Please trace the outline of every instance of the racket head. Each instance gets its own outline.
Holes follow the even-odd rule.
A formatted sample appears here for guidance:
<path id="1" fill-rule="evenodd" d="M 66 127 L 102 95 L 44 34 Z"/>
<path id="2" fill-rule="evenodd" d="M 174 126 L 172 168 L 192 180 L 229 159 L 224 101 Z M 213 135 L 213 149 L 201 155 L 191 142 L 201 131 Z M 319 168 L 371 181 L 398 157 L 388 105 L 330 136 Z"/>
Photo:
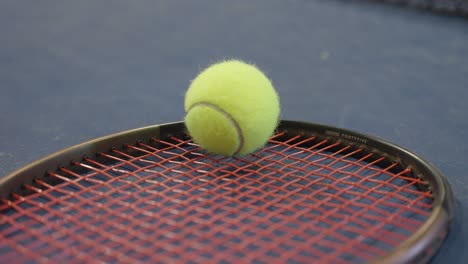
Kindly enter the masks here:
<path id="1" fill-rule="evenodd" d="M 347 130 L 322 125 L 291 121 L 282 121 L 273 137 L 264 149 L 243 158 L 228 158 L 204 154 L 189 138 L 182 122 L 147 127 L 124 132 L 97 139 L 63 150 L 31 164 L 0 179 L 0 213 L 3 217 L 0 226 L 0 234 L 4 243 L 0 250 L 27 253 L 29 245 L 15 248 L 29 232 L 26 223 L 32 224 L 43 221 L 31 240 L 34 247 L 41 243 L 59 243 L 41 237 L 48 214 L 60 215 L 60 210 L 48 207 L 46 215 L 34 220 L 30 215 L 24 223 L 19 220 L 26 211 L 22 204 L 47 206 L 54 197 L 53 190 L 67 187 L 88 188 L 76 183 L 86 181 L 97 182 L 106 185 L 111 181 L 136 176 L 142 185 L 130 183 L 137 192 L 145 194 L 141 199 L 153 199 L 151 209 L 143 200 L 132 200 L 136 204 L 144 204 L 137 211 L 128 213 L 133 217 L 139 217 L 143 210 L 149 210 L 153 217 L 170 221 L 182 221 L 169 211 L 182 213 L 190 221 L 181 226 L 174 223 L 168 233 L 173 237 L 183 233 L 184 242 L 167 239 L 163 233 L 156 233 L 153 241 L 133 228 L 150 223 L 160 228 L 162 223 L 129 221 L 130 229 L 119 228 L 114 235 L 120 232 L 135 233 L 137 242 L 122 245 L 121 239 L 116 242 L 124 250 L 142 246 L 139 241 L 155 243 L 154 249 L 161 252 L 146 249 L 129 256 L 104 256 L 103 260 L 131 262 L 141 259 L 160 260 L 163 252 L 167 253 L 166 260 L 180 261 L 172 253 L 187 254 L 181 259 L 202 262 L 211 260 L 216 262 L 246 260 L 258 264 L 265 260 L 285 260 L 291 263 L 317 259 L 329 262 L 355 263 L 363 261 L 367 262 L 390 263 L 427 262 L 435 254 L 447 235 L 453 216 L 453 196 L 449 185 L 443 176 L 434 166 L 407 150 L 378 138 Z M 67 256 L 78 254 L 82 260 L 96 260 L 101 244 L 88 241 L 82 252 L 70 251 Z M 150 195 L 138 188 L 162 185 L 161 193 L 176 192 L 163 198 L 164 202 L 186 200 L 190 204 L 172 204 L 173 208 L 162 202 L 160 195 L 151 190 Z M 84 235 L 68 233 L 60 243 L 79 243 Z M 177 166 L 175 174 L 179 185 L 163 174 L 169 172 L 168 166 Z M 226 238 L 231 239 L 226 246 L 210 253 L 207 247 L 214 247 Z M 382 216 L 386 209 L 396 211 L 413 206 L 411 210 Z M 368 238 L 358 236 L 367 229 L 378 233 Z M 157 236 L 163 236 L 162 241 L 170 246 L 159 247 Z M 207 233 L 191 232 L 198 228 L 208 228 Z M 118 220 L 102 225 L 109 228 L 118 224 Z M 392 241 L 379 240 L 379 236 L 389 236 Z M 41 196 L 47 197 L 47 202 L 37 203 Z M 157 213 L 150 211 L 159 206 L 164 209 Z M 88 203 L 87 198 L 80 197 L 81 205 Z M 359 210 L 341 208 L 339 203 Z M 60 227 L 54 225 L 50 228 L 60 233 Z M 208 196 L 203 196 L 197 189 L 204 189 Z M 59 194 L 53 204 L 61 204 Z M 162 181 L 154 180 L 161 175 L 166 178 Z M 116 203 L 103 203 L 98 206 L 109 206 Z M 263 173 L 270 165 L 276 168 Z M 215 213 L 226 208 L 231 212 Z M 61 259 L 59 255 L 52 255 L 51 259 Z M 96 250 L 86 251 L 91 244 Z M 109 171 L 125 171 L 110 175 Z M 366 253 L 353 255 L 356 250 Z M 25 254 L 33 259 L 39 256 Z M 70 230 L 83 230 L 83 226 Z M 388 217 L 396 220 L 387 222 Z M 169 182 L 175 186 L 172 191 Z M 118 191 L 120 187 L 110 186 Z M 362 188 L 362 194 L 355 193 Z M 405 221 L 415 224 L 411 227 Z M 394 179 L 401 183 L 393 184 Z"/>

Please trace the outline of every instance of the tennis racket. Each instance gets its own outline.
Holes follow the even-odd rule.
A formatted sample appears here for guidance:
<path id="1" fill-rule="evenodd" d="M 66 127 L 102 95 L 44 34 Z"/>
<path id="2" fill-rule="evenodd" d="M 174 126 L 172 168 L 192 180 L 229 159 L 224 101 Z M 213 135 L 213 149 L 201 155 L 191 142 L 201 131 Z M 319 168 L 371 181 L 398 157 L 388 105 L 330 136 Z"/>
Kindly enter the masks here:
<path id="1" fill-rule="evenodd" d="M 206 154 L 189 138 L 182 122 L 141 128 L 90 141 L 61 151 L 18 170 L 0 179 L 0 263 L 248 263 L 426 263 L 435 254 L 449 231 L 453 213 L 453 199 L 449 185 L 437 169 L 411 152 L 377 138 L 338 128 L 292 121 L 282 121 L 275 133 L 264 148 L 248 156 L 233 158 Z"/>

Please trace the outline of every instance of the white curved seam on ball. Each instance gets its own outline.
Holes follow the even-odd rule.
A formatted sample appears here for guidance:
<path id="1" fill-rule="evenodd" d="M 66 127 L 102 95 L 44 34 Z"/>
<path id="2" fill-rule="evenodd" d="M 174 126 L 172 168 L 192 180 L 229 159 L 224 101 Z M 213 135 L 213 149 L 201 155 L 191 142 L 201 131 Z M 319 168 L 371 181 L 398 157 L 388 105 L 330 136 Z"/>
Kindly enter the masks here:
<path id="1" fill-rule="evenodd" d="M 239 125 L 235 119 L 227 112 L 223 109 L 215 104 L 207 102 L 199 102 L 194 104 L 188 109 L 187 113 L 191 111 L 194 108 L 198 106 L 203 106 L 208 107 L 222 114 L 232 125 L 235 129 L 237 133 L 239 142 L 237 149 L 234 151 L 233 155 L 235 155 L 239 153 L 243 146 L 244 142 L 242 131 Z"/>

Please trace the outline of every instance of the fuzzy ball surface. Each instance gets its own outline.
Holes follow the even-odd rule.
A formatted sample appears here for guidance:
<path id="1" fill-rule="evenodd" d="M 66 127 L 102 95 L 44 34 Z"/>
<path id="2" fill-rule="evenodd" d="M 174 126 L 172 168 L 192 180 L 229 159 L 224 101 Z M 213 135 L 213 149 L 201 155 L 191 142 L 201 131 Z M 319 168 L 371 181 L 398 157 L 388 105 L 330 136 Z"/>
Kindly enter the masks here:
<path id="1" fill-rule="evenodd" d="M 210 153 L 228 156 L 243 156 L 263 147 L 273 133 L 279 121 L 280 109 L 279 97 L 270 80 L 263 72 L 254 65 L 237 60 L 229 60 L 214 64 L 203 70 L 191 83 L 185 95 L 185 124 L 194 142 Z"/>

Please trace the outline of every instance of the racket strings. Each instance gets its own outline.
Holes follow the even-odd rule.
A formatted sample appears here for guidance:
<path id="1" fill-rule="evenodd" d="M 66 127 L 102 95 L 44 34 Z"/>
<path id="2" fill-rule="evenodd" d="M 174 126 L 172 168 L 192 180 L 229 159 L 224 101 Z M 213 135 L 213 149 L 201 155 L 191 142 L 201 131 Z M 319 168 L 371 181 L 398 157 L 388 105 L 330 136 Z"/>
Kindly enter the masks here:
<path id="1" fill-rule="evenodd" d="M 127 146 L 122 150 L 114 149 L 108 153 L 98 153 L 96 158 L 86 157 L 81 161 L 74 161 L 72 168 L 62 168 L 43 179 L 36 179 L 34 184 L 24 186 L 30 195 L 12 194 L 13 200 L 2 200 L 0 204 L 0 260 L 12 259 L 20 252 L 25 259 L 45 260 L 108 261 L 132 262 L 152 260 L 189 262 L 250 262 L 283 261 L 293 263 L 309 262 L 311 258 L 332 262 L 357 263 L 385 255 L 417 230 L 430 215 L 432 208 L 431 194 L 422 180 L 412 176 L 411 170 L 362 149 L 308 136 L 279 133 L 260 151 L 242 158 L 228 158 L 203 154 L 189 139 L 175 137 Z"/>

